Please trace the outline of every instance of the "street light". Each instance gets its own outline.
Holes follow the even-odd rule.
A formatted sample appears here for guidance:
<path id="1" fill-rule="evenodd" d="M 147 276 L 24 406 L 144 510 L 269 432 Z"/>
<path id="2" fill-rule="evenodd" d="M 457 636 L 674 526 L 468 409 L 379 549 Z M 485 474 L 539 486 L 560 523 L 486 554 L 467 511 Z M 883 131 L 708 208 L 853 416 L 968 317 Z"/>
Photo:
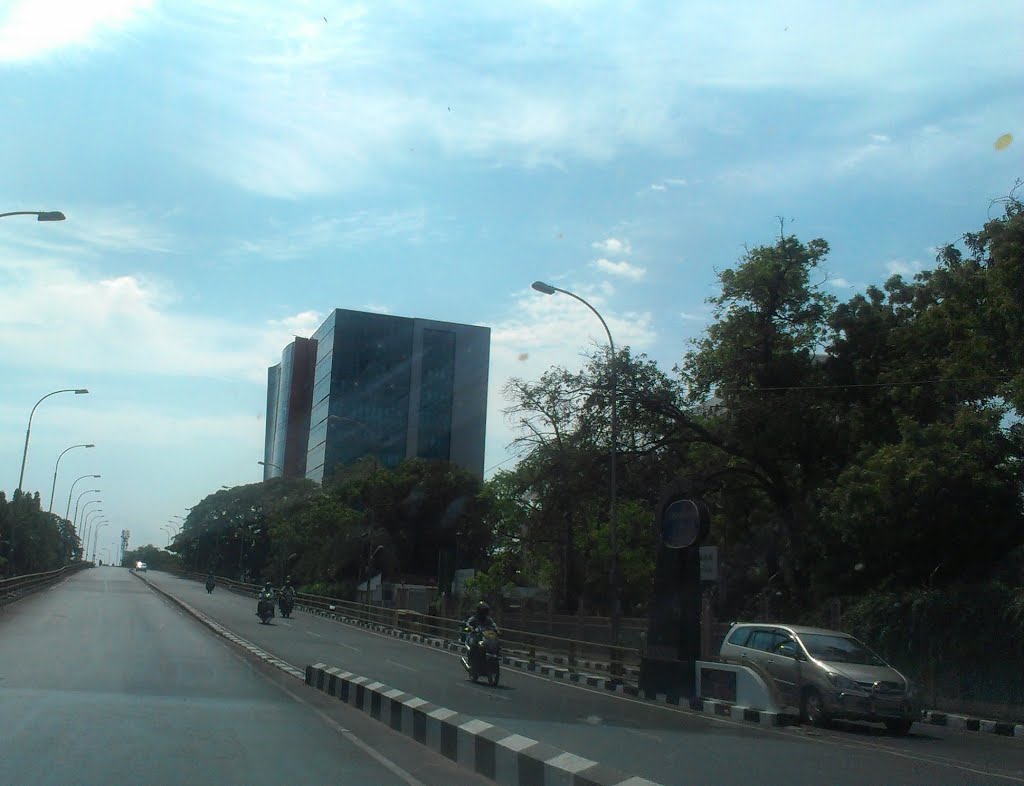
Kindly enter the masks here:
<path id="1" fill-rule="evenodd" d="M 69 492 L 68 501 L 65 516 L 65 520 L 70 521 L 70 508 L 73 492 L 75 487 L 79 481 L 85 478 L 101 478 L 100 474 L 96 474 L 92 475 L 85 475 L 81 476 L 74 481 Z M 76 512 L 77 514 L 77 507 Z"/>
<path id="2" fill-rule="evenodd" d="M 616 467 L 617 391 L 617 366 L 614 342 L 609 328 L 604 318 L 593 305 L 575 293 L 537 280 L 531 285 L 534 290 L 549 296 L 557 292 L 567 295 L 582 303 L 598 318 L 607 335 L 610 351 L 611 390 L 610 395 L 610 435 L 609 458 L 610 465 L 609 502 L 610 533 L 609 537 L 610 557 L 609 581 L 612 598 L 612 644 L 618 646 L 621 617 L 621 612 L 618 585 L 618 550 L 615 520 L 617 487 Z"/>
<path id="3" fill-rule="evenodd" d="M 87 552 L 87 546 L 90 534 L 89 526 L 91 522 L 90 517 L 95 514 L 99 514 L 103 512 L 102 509 L 94 509 L 85 514 L 83 511 L 83 531 L 84 535 L 83 546 L 85 546 Z"/>
<path id="4" fill-rule="evenodd" d="M 64 454 L 75 448 L 93 448 L 96 446 L 90 443 L 88 444 L 84 443 L 70 446 L 60 453 L 56 462 L 54 472 L 48 513 L 52 513 L 52 509 L 60 461 Z"/>
<path id="5" fill-rule="evenodd" d="M 102 493 L 100 489 L 86 490 L 77 497 L 74 517 L 72 521 L 73 528 L 77 529 L 78 516 L 81 499 L 85 494 L 92 493 Z M 82 509 L 84 516 L 84 506 Z M 87 506 L 90 503 L 86 503 Z"/>
<path id="6" fill-rule="evenodd" d="M 96 549 L 98 537 L 98 530 L 104 527 L 109 525 L 110 521 L 104 520 L 97 523 L 97 525 L 94 530 L 93 539 L 92 560 L 88 561 L 95 561 L 96 555 Z"/>
<path id="7" fill-rule="evenodd" d="M 286 471 L 282 467 L 276 464 L 270 462 L 258 461 L 258 465 L 272 467 L 279 470 L 283 473 Z"/>
<path id="8" fill-rule="evenodd" d="M 47 394 L 38 400 L 31 410 L 27 428 L 20 474 L 16 494 L 20 495 L 22 491 L 22 487 L 25 470 L 32 420 L 36 409 L 43 401 L 51 396 L 63 393 L 86 394 L 90 392 L 86 389 L 60 389 Z M 7 214 L 0 214 L 1 216 Z"/>
<path id="9" fill-rule="evenodd" d="M 22 215 L 36 215 L 37 221 L 44 222 L 62 221 L 67 218 L 61 211 L 13 211 L 11 212 L 0 213 L 0 218 L 4 217 Z"/>

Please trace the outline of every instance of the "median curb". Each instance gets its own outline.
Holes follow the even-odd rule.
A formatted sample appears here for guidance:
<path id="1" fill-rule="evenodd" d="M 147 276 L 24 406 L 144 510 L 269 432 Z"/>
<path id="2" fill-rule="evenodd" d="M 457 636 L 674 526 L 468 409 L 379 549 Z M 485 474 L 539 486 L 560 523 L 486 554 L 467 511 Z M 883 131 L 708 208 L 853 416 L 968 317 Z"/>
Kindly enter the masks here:
<path id="1" fill-rule="evenodd" d="M 544 665 L 536 661 L 557 662 L 560 657 L 542 653 L 537 655 L 532 663 L 527 659 L 502 655 L 502 662 L 505 666 L 555 679 L 595 688 L 602 687 L 608 691 L 650 702 L 688 708 L 693 711 L 768 726 L 786 726 L 800 723 L 798 718 L 788 714 L 759 710 L 716 700 L 695 698 L 683 700 L 666 694 L 647 694 L 636 686 L 601 676 L 590 675 L 556 666 Z M 920 723 L 967 731 L 993 734 L 1024 741 L 1024 724 L 997 721 L 925 709 Z M 446 639 L 405 631 L 378 623 L 374 623 L 296 602 L 295 609 L 341 623 L 363 628 L 404 640 L 457 652 L 461 644 Z M 148 585 L 185 608 L 214 630 L 221 626 L 147 581 Z M 578 661 L 600 670 L 605 665 L 589 661 Z M 289 666 L 289 673 L 302 679 L 302 673 Z M 234 635 L 225 630 L 223 636 L 230 638 Z M 633 670 L 627 667 L 627 673 Z"/>
<path id="2" fill-rule="evenodd" d="M 306 666 L 304 677 L 307 685 L 338 699 L 465 768 L 505 786 L 659 786 L 655 782 L 635 776 L 629 776 L 599 763 L 553 747 L 476 718 L 465 715 L 364 677 L 321 663 Z"/>
<path id="3" fill-rule="evenodd" d="M 982 733 L 989 733 L 1024 740 L 1024 724 L 1019 724 L 982 719 L 968 716 L 930 711 L 924 711 L 922 718 L 922 723 L 926 724 Z"/>
<path id="4" fill-rule="evenodd" d="M 302 680 L 305 676 L 302 670 L 274 656 L 224 627 L 190 605 L 133 571 L 132 573 L 154 591 L 180 608 L 217 634 L 244 649 L 257 658 L 295 678 Z"/>
<path id="5" fill-rule="evenodd" d="M 677 707 L 687 708 L 693 711 L 766 726 L 782 726 L 791 724 L 795 719 L 783 714 L 746 707 L 708 699 L 682 699 L 664 694 L 649 695 L 634 685 L 628 684 L 602 676 L 590 675 L 562 667 L 538 663 L 539 657 L 532 661 L 503 654 L 501 662 L 504 666 L 554 679 L 594 688 L 603 688 L 609 692 L 642 700 Z M 461 646 L 458 642 L 410 632 L 387 626 L 312 607 L 302 606 L 302 611 L 404 640 L 458 653 Z"/>

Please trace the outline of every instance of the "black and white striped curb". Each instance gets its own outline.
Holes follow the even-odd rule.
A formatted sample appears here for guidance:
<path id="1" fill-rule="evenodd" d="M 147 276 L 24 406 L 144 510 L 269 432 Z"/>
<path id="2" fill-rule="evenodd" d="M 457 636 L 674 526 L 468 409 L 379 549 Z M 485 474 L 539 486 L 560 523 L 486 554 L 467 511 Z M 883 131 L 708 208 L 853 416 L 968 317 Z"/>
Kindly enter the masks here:
<path id="1" fill-rule="evenodd" d="M 258 658 L 291 676 L 301 680 L 305 677 L 304 672 L 296 667 L 276 657 L 222 626 L 185 602 L 162 589 L 137 573 L 133 574 L 143 581 L 152 589 L 194 617 L 218 635 L 245 649 Z"/>
<path id="2" fill-rule="evenodd" d="M 638 699 L 745 722 L 771 726 L 780 726 L 792 724 L 796 719 L 780 713 L 755 709 L 713 700 L 680 698 L 665 694 L 647 694 L 635 685 L 625 683 L 602 676 L 590 675 L 558 666 L 541 664 L 528 659 L 502 655 L 502 665 L 546 677 L 592 688 L 603 688 L 609 692 Z M 461 651 L 461 643 L 422 634 L 413 633 L 388 626 L 313 607 L 301 606 L 303 611 L 339 622 L 364 628 L 399 639 L 454 652 Z"/>
<path id="3" fill-rule="evenodd" d="M 486 722 L 431 703 L 402 691 L 320 662 L 305 668 L 305 683 L 344 702 L 464 767 L 505 786 L 659 786 L 653 782 L 636 776 L 629 776 L 599 763 L 553 747 Z"/>
<path id="4" fill-rule="evenodd" d="M 930 711 L 924 711 L 922 721 L 926 724 L 984 733 L 990 733 L 1024 740 L 1024 724 L 1019 724 L 981 719 L 967 716 Z"/>

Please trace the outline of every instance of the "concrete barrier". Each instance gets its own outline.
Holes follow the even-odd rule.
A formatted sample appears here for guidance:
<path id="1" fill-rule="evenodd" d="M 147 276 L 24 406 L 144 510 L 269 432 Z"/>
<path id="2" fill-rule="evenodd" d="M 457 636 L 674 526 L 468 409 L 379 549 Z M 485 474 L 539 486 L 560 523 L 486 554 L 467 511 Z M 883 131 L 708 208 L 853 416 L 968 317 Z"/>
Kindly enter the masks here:
<path id="1" fill-rule="evenodd" d="M 691 702 L 691 709 L 767 725 L 783 725 L 788 719 L 776 696 L 776 691 L 761 674 L 746 666 L 732 663 L 696 661 L 696 697 Z"/>
<path id="2" fill-rule="evenodd" d="M 322 663 L 306 666 L 305 675 L 306 684 L 342 701 L 462 766 L 503 786 L 659 786 L 653 782 L 636 776 L 629 776 L 599 763 L 553 747 L 476 718 L 464 715 L 378 682 Z"/>

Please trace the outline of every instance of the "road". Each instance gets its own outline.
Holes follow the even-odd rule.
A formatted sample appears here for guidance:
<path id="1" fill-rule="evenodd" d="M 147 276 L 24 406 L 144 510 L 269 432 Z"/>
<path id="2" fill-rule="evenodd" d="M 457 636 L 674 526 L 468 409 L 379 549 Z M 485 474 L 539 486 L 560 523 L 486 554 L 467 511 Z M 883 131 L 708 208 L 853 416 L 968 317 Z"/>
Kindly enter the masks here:
<path id="1" fill-rule="evenodd" d="M 906 738 L 891 737 L 881 726 L 847 724 L 826 732 L 804 728 L 769 729 L 617 696 L 507 669 L 503 671 L 500 689 L 469 683 L 455 655 L 299 612 L 288 621 L 277 617 L 272 625 L 262 626 L 255 616 L 255 601 L 220 588 L 208 595 L 200 583 L 152 571 L 147 578 L 241 636 L 295 666 L 323 662 L 371 678 L 442 705 L 627 772 L 667 784 L 809 784 L 862 786 L 866 783 L 949 785 L 1024 783 L 1024 744 L 1020 740 L 920 725 Z"/>
<path id="2" fill-rule="evenodd" d="M 296 679 L 249 659 L 123 569 L 106 567 L 83 571 L 53 587 L 0 609 L 0 726 L 3 730 L 0 784 L 210 784 L 227 785 L 333 784 L 399 786 L 437 783 L 480 786 L 491 783 L 461 769 L 346 706 L 304 688 Z"/>

